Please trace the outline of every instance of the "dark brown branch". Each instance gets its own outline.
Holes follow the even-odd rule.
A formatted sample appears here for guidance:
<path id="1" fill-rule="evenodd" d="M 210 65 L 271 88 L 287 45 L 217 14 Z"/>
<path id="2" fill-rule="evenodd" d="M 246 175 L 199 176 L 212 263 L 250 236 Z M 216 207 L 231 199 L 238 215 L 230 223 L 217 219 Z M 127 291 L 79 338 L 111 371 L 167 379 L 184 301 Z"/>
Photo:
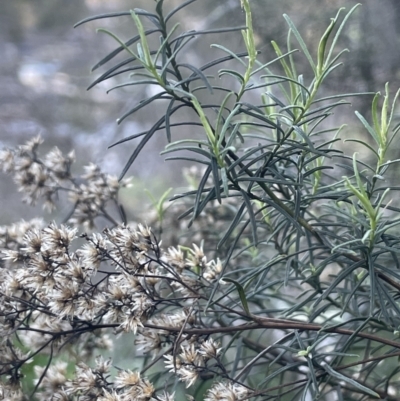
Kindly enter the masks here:
<path id="1" fill-rule="evenodd" d="M 332 327 L 331 328 L 316 324 L 307 323 L 281 319 L 266 318 L 262 318 L 252 315 L 255 323 L 252 323 L 235 326 L 223 327 L 199 328 L 184 329 L 182 333 L 197 335 L 206 335 L 218 333 L 232 333 L 240 331 L 245 331 L 259 329 L 291 330 L 308 331 L 321 331 L 350 336 L 355 334 L 358 337 L 368 339 L 374 341 L 400 349 L 400 342 L 395 341 L 364 332 L 356 332 L 355 330 Z M 145 323 L 143 327 L 159 330 L 165 330 L 178 333 L 183 329 L 161 326 L 157 326 Z"/>

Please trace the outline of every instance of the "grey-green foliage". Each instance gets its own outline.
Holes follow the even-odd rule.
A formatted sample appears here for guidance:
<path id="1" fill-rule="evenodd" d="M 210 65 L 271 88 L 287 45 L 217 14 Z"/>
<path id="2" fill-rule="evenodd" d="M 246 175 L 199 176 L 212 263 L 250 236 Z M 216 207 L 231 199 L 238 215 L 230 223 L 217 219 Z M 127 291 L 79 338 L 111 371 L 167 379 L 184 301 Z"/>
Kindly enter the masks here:
<path id="1" fill-rule="evenodd" d="M 140 9 L 86 19 L 80 23 L 107 17 L 130 16 L 138 34 L 125 42 L 112 32 L 99 29 L 115 39 L 117 48 L 95 65 L 94 70 L 104 65 L 109 67 L 91 86 L 123 74 L 127 80 L 117 87 L 126 88 L 141 85 L 158 85 L 159 91 L 154 95 L 144 99 L 119 118 L 119 123 L 159 100 L 167 101 L 165 113 L 150 129 L 120 140 L 116 145 L 140 138 L 121 174 L 122 179 L 152 136 L 164 133 L 169 143 L 164 152 L 172 160 L 185 160 L 203 166 L 202 175 L 196 190 L 175 196 L 192 202 L 181 218 L 189 218 L 189 226 L 209 207 L 223 207 L 230 200 L 236 210 L 215 245 L 224 257 L 224 289 L 219 282 L 210 290 L 208 308 L 217 302 L 235 305 L 243 310 L 249 322 L 262 324 L 263 329 L 222 334 L 226 372 L 222 377 L 235 380 L 257 391 L 259 399 L 299 400 L 312 399 L 369 399 L 375 397 L 397 400 L 400 393 L 396 357 L 400 355 L 399 329 L 400 325 L 400 283 L 397 230 L 399 209 L 390 203 L 399 188 L 389 185 L 384 176 L 397 160 L 387 160 L 388 150 L 400 127 L 392 124 L 397 94 L 391 101 L 387 85 L 382 102 L 379 93 L 373 98 L 371 123 L 357 113 L 369 139 L 345 138 L 369 154 L 367 162 L 355 152 L 352 157 L 343 153 L 340 148 L 342 127 L 335 127 L 333 113 L 349 103 L 348 98 L 367 94 L 336 94 L 320 97 L 321 86 L 341 63 L 340 58 L 345 50 L 336 49 L 336 43 L 343 28 L 357 6 L 346 13 L 340 9 L 323 34 L 316 49 L 310 49 L 289 16 L 284 15 L 288 28 L 287 48 L 272 42 L 276 58 L 265 64 L 258 62 L 249 1 L 241 1 L 246 21 L 241 26 L 197 31 L 182 31 L 180 25 L 171 23 L 171 17 L 178 18 L 180 10 L 196 0 L 188 0 L 164 16 L 164 0 L 159 0 L 151 12 Z M 209 50 L 216 58 L 204 65 L 191 65 L 184 57 L 185 48 L 191 40 L 207 34 L 227 32 L 243 38 L 243 52 L 237 53 L 218 43 Z M 188 135 L 177 141 L 173 141 L 174 127 L 186 127 Z M 237 316 L 223 315 L 219 320 L 220 325 L 235 326 Z M 300 56 L 308 60 L 309 71 L 297 71 L 296 59 Z M 152 36 L 158 36 L 160 45 L 154 48 L 149 43 Z M 187 121 L 181 121 L 182 111 L 187 110 Z M 118 54 L 125 54 L 126 59 L 114 61 Z M 217 77 L 206 75 L 217 67 Z M 145 28 L 144 20 L 150 21 L 151 27 Z M 306 82 L 302 75 L 314 77 Z M 228 350 L 237 348 L 236 355 Z"/>

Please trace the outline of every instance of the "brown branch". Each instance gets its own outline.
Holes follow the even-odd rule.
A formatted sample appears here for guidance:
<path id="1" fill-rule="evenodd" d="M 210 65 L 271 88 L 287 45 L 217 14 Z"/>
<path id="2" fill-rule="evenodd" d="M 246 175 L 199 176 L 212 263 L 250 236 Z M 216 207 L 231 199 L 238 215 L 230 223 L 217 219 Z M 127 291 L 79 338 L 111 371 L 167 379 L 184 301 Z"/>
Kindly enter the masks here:
<path id="1" fill-rule="evenodd" d="M 394 352 L 394 353 L 377 356 L 365 359 L 360 361 L 347 364 L 336 367 L 335 366 L 335 370 L 342 370 L 355 366 L 365 364 L 370 362 L 379 361 L 392 357 L 400 356 L 400 351 L 398 352 Z"/>
<path id="2" fill-rule="evenodd" d="M 196 328 L 184 329 L 182 333 L 197 335 L 205 335 L 219 333 L 232 333 L 240 331 L 245 331 L 259 329 L 291 330 L 290 329 L 302 331 L 321 331 L 350 336 L 355 334 L 358 337 L 368 339 L 374 341 L 400 349 L 400 342 L 395 341 L 364 332 L 356 332 L 355 330 L 333 327 L 325 327 L 321 325 L 294 321 L 281 319 L 266 318 L 262 318 L 252 315 L 255 322 L 236 326 L 203 328 Z M 177 333 L 181 332 L 182 328 L 177 328 L 162 326 L 157 326 L 144 323 L 144 327 L 159 330 L 164 330 Z"/>

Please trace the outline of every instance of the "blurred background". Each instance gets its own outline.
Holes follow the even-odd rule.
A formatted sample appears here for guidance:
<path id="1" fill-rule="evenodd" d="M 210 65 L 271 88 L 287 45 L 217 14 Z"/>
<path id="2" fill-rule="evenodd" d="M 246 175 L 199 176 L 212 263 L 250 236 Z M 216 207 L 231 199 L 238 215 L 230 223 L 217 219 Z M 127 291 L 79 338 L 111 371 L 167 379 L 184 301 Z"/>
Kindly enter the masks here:
<path id="1" fill-rule="evenodd" d="M 154 119 L 153 113 L 140 113 L 129 118 L 118 126 L 115 120 L 140 100 L 151 94 L 150 88 L 105 92 L 112 86 L 112 82 L 107 82 L 87 91 L 87 86 L 106 69 L 89 72 L 92 66 L 116 47 L 115 42 L 103 33 L 96 34 L 96 29 L 101 27 L 109 29 L 126 39 L 135 35 L 134 25 L 129 17 L 106 19 L 89 23 L 74 29 L 73 24 L 89 16 L 102 13 L 124 11 L 137 7 L 153 10 L 156 2 L 147 0 L 0 0 L 0 148 L 15 146 L 38 134 L 45 138 L 44 150 L 56 145 L 66 152 L 75 147 L 78 166 L 92 161 L 101 165 L 106 172 L 119 175 L 135 144 L 131 142 L 107 151 L 108 146 L 117 140 L 148 128 Z M 337 47 L 351 49 L 343 58 L 344 64 L 325 85 L 326 94 L 372 91 L 383 91 L 385 82 L 389 81 L 392 94 L 396 91 L 400 82 L 400 0 L 362 0 L 362 5 L 351 18 Z M 311 49 L 316 50 L 320 36 L 340 7 L 344 6 L 348 10 L 358 2 L 350 0 L 253 0 L 254 22 L 261 62 L 274 58 L 270 42 L 275 39 L 285 49 L 287 25 L 282 16 L 285 12 L 293 19 Z M 239 0 L 199 0 L 178 13 L 184 30 L 239 25 L 245 23 Z M 164 135 L 160 135 L 150 143 L 129 172 L 148 186 L 156 187 L 160 192 L 167 187 L 181 183 L 181 165 L 172 163 L 164 164 L 163 158 L 158 155 L 165 145 Z M 29 208 L 19 202 L 20 196 L 9 177 L 0 174 L 0 224 L 6 224 L 21 218 L 28 219 L 38 214 L 41 208 Z M 192 42 L 185 53 L 190 62 L 199 66 L 221 54 L 210 48 L 210 44 L 217 42 L 235 51 L 243 51 L 244 47 L 240 33 L 203 37 Z M 354 109 L 368 116 L 371 97 L 355 98 L 352 108 L 346 107 L 337 110 L 334 118 L 337 125 L 347 122 L 349 133 L 362 129 L 354 115 Z M 304 70 L 298 72 L 307 77 L 308 65 L 303 56 L 296 55 Z M 165 0 L 166 9 L 182 4 L 184 0 Z M 394 144 L 393 153 L 399 153 L 398 146 Z"/>

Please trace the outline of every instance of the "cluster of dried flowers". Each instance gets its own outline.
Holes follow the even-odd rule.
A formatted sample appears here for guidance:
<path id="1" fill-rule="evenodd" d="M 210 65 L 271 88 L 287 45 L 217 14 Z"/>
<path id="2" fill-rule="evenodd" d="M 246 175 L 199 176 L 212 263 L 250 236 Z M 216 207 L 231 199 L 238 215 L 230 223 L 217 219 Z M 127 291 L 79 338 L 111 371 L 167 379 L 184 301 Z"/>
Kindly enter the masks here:
<path id="1" fill-rule="evenodd" d="M 120 188 L 128 185 L 128 180 L 118 182 L 118 177 L 102 173 L 99 167 L 92 163 L 84 167 L 85 173 L 77 177 L 73 176 L 71 169 L 72 165 L 75 160 L 75 154 L 73 150 L 65 156 L 56 146 L 43 157 L 40 157 L 38 150 L 43 141 L 41 137 L 37 136 L 23 145 L 15 149 L 5 149 L 0 152 L 0 163 L 3 171 L 12 175 L 15 183 L 23 194 L 22 200 L 30 205 L 34 205 L 40 200 L 45 210 L 52 211 L 56 208 L 56 200 L 67 198 L 73 205 L 73 209 L 66 220 L 71 225 L 81 225 L 87 229 L 93 229 L 95 219 L 101 216 L 115 225 L 115 220 L 107 211 L 108 204 L 112 203 L 118 206 L 118 192 Z"/>
<path id="2" fill-rule="evenodd" d="M 219 378 L 207 393 L 205 400 L 240 400 L 250 396 L 251 392 L 247 387 L 231 379 L 220 358 L 221 349 L 220 342 L 211 336 L 212 329 L 224 324 L 222 315 L 235 312 L 223 302 L 208 305 L 212 283 L 218 280 L 223 268 L 220 260 L 207 260 L 202 246 L 182 247 L 163 249 L 151 229 L 141 224 L 117 224 L 110 218 L 111 226 L 102 231 L 79 235 L 79 228 L 92 228 L 96 217 L 107 217 L 106 205 L 109 200 L 117 203 L 119 184 L 115 178 L 105 175 L 95 166 L 89 166 L 86 173 L 78 179 L 72 176 L 70 169 L 74 153 L 65 156 L 56 148 L 41 160 L 38 155 L 39 137 L 16 149 L 2 151 L 0 160 L 3 170 L 12 174 L 21 191 L 26 193 L 25 201 L 33 204 L 43 197 L 46 207 L 53 208 L 57 192 L 66 191 L 75 205 L 67 225 L 46 224 L 41 218 L 0 228 L 0 241 L 3 257 L 0 275 L 0 399 L 18 401 L 31 397 L 21 385 L 22 371 L 37 355 L 47 355 L 48 363 L 44 366 L 35 366 L 36 382 L 33 392 L 36 400 L 118 401 L 141 400 L 173 401 L 177 378 L 190 387 L 199 379 Z M 113 342 L 112 336 L 130 332 L 135 333 L 138 352 L 152 357 L 152 361 L 141 372 L 114 368 L 110 361 L 98 356 L 92 369 L 89 365 L 94 355 L 111 349 Z M 164 375 L 162 388 L 157 388 L 143 374 L 162 359 L 170 373 Z M 211 313 L 203 313 L 208 308 Z"/>

